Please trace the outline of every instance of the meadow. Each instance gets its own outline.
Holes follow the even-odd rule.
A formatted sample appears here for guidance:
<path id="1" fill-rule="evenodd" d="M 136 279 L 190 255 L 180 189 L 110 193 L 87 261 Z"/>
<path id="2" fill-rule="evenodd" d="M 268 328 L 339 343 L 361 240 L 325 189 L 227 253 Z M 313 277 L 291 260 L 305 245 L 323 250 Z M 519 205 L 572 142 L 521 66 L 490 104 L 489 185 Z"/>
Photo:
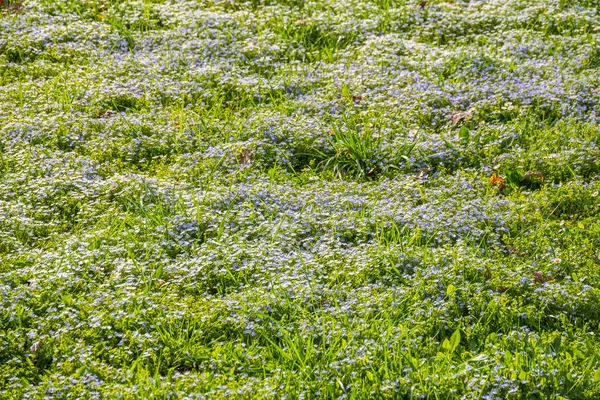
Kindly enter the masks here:
<path id="1" fill-rule="evenodd" d="M 600 11 L 597 0 L 344 0 L 1 0 L 0 5 L 0 399 L 600 399 Z"/>

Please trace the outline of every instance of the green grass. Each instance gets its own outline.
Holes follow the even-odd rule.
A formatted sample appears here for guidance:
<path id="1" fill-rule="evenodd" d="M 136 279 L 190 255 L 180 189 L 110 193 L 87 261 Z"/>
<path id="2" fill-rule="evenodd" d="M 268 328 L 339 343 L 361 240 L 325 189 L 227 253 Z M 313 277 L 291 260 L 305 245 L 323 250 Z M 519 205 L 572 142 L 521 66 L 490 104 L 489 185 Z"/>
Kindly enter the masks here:
<path id="1" fill-rule="evenodd" d="M 396 0 L 133 1 L 32 0 L 0 6 L 0 218 L 0 399 L 61 398 L 160 399 L 184 398 L 401 399 L 597 399 L 600 392 L 600 272 L 600 163 L 598 47 L 600 17 L 593 1 L 492 1 L 480 2 Z"/>

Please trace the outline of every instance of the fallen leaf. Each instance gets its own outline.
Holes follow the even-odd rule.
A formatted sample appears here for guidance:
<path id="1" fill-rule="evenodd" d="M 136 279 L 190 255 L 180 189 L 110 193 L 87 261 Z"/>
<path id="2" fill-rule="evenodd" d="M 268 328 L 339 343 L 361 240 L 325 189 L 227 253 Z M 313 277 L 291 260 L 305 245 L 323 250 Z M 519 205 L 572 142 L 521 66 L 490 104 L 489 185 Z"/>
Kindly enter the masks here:
<path id="1" fill-rule="evenodd" d="M 554 278 L 549 273 L 545 278 L 542 272 L 536 271 L 538 272 L 534 272 L 534 281 L 537 283 L 542 284 L 554 280 Z"/>
<path id="2" fill-rule="evenodd" d="M 413 180 L 417 180 L 424 179 L 427 175 L 429 173 L 430 169 L 429 167 L 424 167 L 419 173 L 414 176 Z"/>
<path id="3" fill-rule="evenodd" d="M 238 158 L 240 166 L 244 168 L 249 166 L 251 161 L 251 152 L 249 149 L 245 148 L 241 150 L 241 151 Z"/>
<path id="4" fill-rule="evenodd" d="M 511 252 L 519 256 L 525 256 L 526 254 L 526 253 L 521 251 L 513 246 L 509 244 L 505 244 L 506 248 Z"/>
<path id="5" fill-rule="evenodd" d="M 490 184 L 495 187 L 500 191 L 503 191 L 505 188 L 505 182 L 504 178 L 499 175 L 498 175 L 494 172 L 490 179 Z"/>
<path id="6" fill-rule="evenodd" d="M 428 1 L 422 1 L 419 3 L 419 7 L 422 9 L 426 7 L 428 3 Z"/>
<path id="7" fill-rule="evenodd" d="M 467 111 L 454 110 L 455 111 L 452 111 L 451 116 L 452 122 L 457 125 L 460 121 L 469 119 L 471 117 L 471 113 Z"/>
<path id="8" fill-rule="evenodd" d="M 535 171 L 527 171 L 524 175 L 523 179 L 533 180 L 531 179 L 536 179 L 542 182 L 544 181 L 544 176 L 541 172 Z"/>
<path id="9" fill-rule="evenodd" d="M 100 112 L 97 116 L 97 118 L 109 118 L 115 114 L 114 111 L 110 110 L 103 111 L 105 112 Z"/>
<path id="10" fill-rule="evenodd" d="M 0 7 L 6 9 L 11 13 L 15 13 L 21 10 L 23 5 L 23 1 L 10 1 L 0 0 Z"/>
<path id="11" fill-rule="evenodd" d="M 534 272 L 534 281 L 541 284 L 545 282 L 543 275 L 541 272 Z"/>
<path id="12" fill-rule="evenodd" d="M 29 350 L 31 353 L 36 354 L 39 350 L 41 346 L 41 342 L 39 341 L 35 341 L 31 346 Z"/>

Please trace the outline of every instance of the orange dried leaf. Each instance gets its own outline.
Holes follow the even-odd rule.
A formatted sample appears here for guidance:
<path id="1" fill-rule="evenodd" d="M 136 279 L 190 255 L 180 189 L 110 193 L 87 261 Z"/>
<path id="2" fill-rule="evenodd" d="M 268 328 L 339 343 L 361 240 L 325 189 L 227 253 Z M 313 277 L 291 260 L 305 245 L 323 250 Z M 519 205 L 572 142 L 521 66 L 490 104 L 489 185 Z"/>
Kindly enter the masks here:
<path id="1" fill-rule="evenodd" d="M 499 191 L 503 191 L 505 188 L 505 181 L 503 177 L 495 173 L 491 176 L 490 181 L 491 185 L 496 187 Z"/>

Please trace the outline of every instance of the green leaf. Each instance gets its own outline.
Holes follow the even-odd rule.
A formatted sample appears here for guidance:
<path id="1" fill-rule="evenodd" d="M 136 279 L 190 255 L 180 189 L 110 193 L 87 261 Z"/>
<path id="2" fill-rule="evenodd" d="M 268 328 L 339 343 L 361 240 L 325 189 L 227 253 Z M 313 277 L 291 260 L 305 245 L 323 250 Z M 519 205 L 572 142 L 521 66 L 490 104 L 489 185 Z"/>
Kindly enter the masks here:
<path id="1" fill-rule="evenodd" d="M 591 356 L 593 357 L 590 357 L 588 362 L 584 371 L 586 375 L 591 373 L 591 372 L 596 361 L 595 359 L 595 355 Z"/>
<path id="2" fill-rule="evenodd" d="M 520 380 L 525 380 L 527 377 L 527 375 L 525 371 L 520 371 L 519 375 L 518 376 Z"/>
<path id="3" fill-rule="evenodd" d="M 61 297 L 63 301 L 67 306 L 71 306 L 73 302 L 72 297 L 68 294 L 62 294 Z"/>
<path id="4" fill-rule="evenodd" d="M 76 379 L 80 377 L 81 377 L 86 368 L 86 366 L 84 365 L 77 369 L 77 370 L 74 375 L 75 380 Z"/>
<path id="5" fill-rule="evenodd" d="M 484 273 L 484 278 L 486 282 L 492 278 L 492 273 L 490 269 L 489 268 L 485 268 Z"/>
<path id="6" fill-rule="evenodd" d="M 452 335 L 450 339 L 450 352 L 454 352 L 460 343 L 461 338 L 460 331 L 458 328 Z"/>
<path id="7" fill-rule="evenodd" d="M 561 336 L 557 336 L 553 341 L 552 343 L 552 347 L 554 351 L 559 352 L 560 348 L 561 348 L 562 340 Z"/>
<path id="8" fill-rule="evenodd" d="M 452 284 L 448 285 L 446 292 L 447 295 L 449 295 L 455 292 L 457 288 Z"/>
<path id="9" fill-rule="evenodd" d="M 156 279 L 161 279 L 163 274 L 163 265 L 161 264 L 156 270 L 154 275 Z"/>
<path id="10" fill-rule="evenodd" d="M 445 350 L 450 351 L 451 347 L 450 342 L 449 343 L 448 339 L 444 339 L 444 341 L 442 343 L 442 348 Z"/>
<path id="11" fill-rule="evenodd" d="M 580 350 L 577 348 L 573 348 L 572 351 L 574 355 L 580 358 L 585 358 L 585 354 Z"/>
<path id="12" fill-rule="evenodd" d="M 458 135 L 461 141 L 465 144 L 466 144 L 469 142 L 470 138 L 470 134 L 469 130 L 466 126 L 462 126 L 458 133 Z"/>

